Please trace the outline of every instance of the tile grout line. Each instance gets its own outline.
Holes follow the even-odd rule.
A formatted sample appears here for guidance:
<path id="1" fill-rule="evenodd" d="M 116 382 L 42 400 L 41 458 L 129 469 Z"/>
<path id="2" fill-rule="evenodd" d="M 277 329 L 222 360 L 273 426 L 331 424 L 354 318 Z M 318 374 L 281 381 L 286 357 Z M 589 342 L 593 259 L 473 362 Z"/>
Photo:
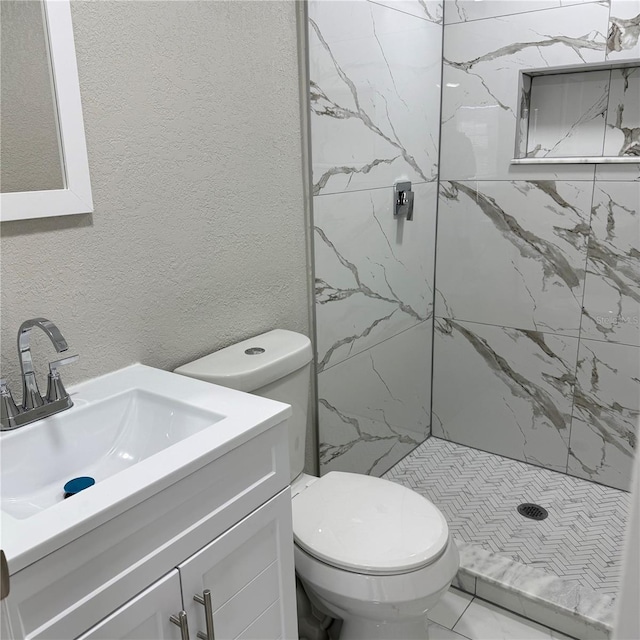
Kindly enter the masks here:
<path id="1" fill-rule="evenodd" d="M 605 61 L 608 61 L 609 57 L 609 32 L 611 24 L 612 13 L 613 7 L 613 0 L 608 0 L 609 4 L 609 10 L 607 18 L 607 22 L 605 36 L 606 40 L 605 41 Z M 597 167 L 595 172 L 597 175 Z M 595 174 L 594 177 L 595 180 Z"/>
<path id="2" fill-rule="evenodd" d="M 442 141 L 443 137 L 442 126 L 442 115 L 444 92 L 444 63 L 445 29 L 446 0 L 442 0 L 442 7 L 443 17 L 441 35 L 440 85 L 440 92 L 438 126 L 438 151 L 437 168 L 438 166 L 436 189 L 434 236 L 433 252 L 432 311 L 431 344 L 431 363 L 429 393 L 429 434 L 433 435 L 434 409 L 434 383 L 436 372 L 435 364 L 436 334 L 436 321 L 438 254 L 438 234 L 440 211 L 440 198 L 442 151 Z"/>
<path id="3" fill-rule="evenodd" d="M 576 334 L 572 335 L 567 332 L 548 330 L 541 330 L 533 328 L 521 327 L 510 325 L 499 324 L 457 317 L 451 317 L 435 314 L 434 319 L 450 320 L 456 322 L 461 322 L 499 328 L 510 329 L 518 331 L 532 331 L 543 334 L 550 335 L 560 336 L 568 338 L 578 339 L 581 329 L 576 330 Z M 597 342 L 605 344 L 625 346 L 633 348 L 640 348 L 640 344 L 633 344 L 625 342 L 617 342 L 595 338 L 586 337 L 581 340 Z M 583 299 L 584 297 L 584 287 L 583 289 Z M 580 309 L 581 313 L 582 316 L 582 309 Z"/>
<path id="4" fill-rule="evenodd" d="M 443 22 L 441 23 L 430 20 L 429 18 L 420 16 L 389 5 L 383 3 L 376 0 L 366 0 L 370 3 L 388 9 L 401 13 L 404 15 L 423 21 L 434 26 L 444 26 L 444 0 L 442 0 L 443 4 Z"/>
<path id="5" fill-rule="evenodd" d="M 514 16 L 526 15 L 532 13 L 538 13 L 544 11 L 549 11 L 572 8 L 575 7 L 581 7 L 587 4 L 601 4 L 601 0 L 588 0 L 585 2 L 578 2 L 567 5 L 562 5 L 555 7 L 548 7 L 540 9 L 534 9 L 527 11 L 503 14 L 472 19 L 449 23 L 447 26 L 451 26 L 472 23 L 499 18 L 506 18 Z"/>
<path id="6" fill-rule="evenodd" d="M 302 182 L 305 204 L 304 208 L 305 220 L 305 240 L 308 264 L 307 273 L 309 324 L 309 335 L 312 341 L 312 360 L 310 389 L 311 397 L 310 415 L 312 447 L 312 463 L 314 474 L 319 474 L 320 467 L 319 452 L 318 391 L 318 379 L 315 366 L 318 361 L 317 344 L 317 311 L 315 234 L 313 186 L 313 157 L 311 127 L 309 25 L 308 3 L 299 3 L 296 13 L 297 36 L 299 49 L 298 55 L 299 75 L 300 113 L 302 134 L 301 147 L 303 170 Z"/>
<path id="7" fill-rule="evenodd" d="M 578 386 L 578 370 L 580 363 L 580 351 L 582 336 L 582 329 L 585 299 L 587 287 L 587 279 L 589 260 L 589 254 L 591 243 L 596 185 L 595 174 L 594 170 L 594 177 L 592 185 L 590 213 L 589 214 L 589 232 L 587 240 L 586 252 L 584 264 L 584 278 L 582 295 L 580 307 L 580 317 L 574 376 L 571 409 L 568 428 L 567 452 L 565 469 L 567 474 L 569 473 L 569 466 L 571 454 L 571 441 L 573 421 L 576 404 L 576 393 Z"/>
<path id="8" fill-rule="evenodd" d="M 604 118 L 604 124 L 602 137 L 601 156 L 604 156 L 605 152 L 605 148 L 607 137 L 607 122 L 609 118 L 609 111 L 611 104 L 611 86 L 613 78 L 613 71 L 611 68 L 608 73 L 609 75 L 608 85 L 607 104 L 605 111 Z M 594 184 L 595 182 L 595 174 L 597 170 L 597 164 L 594 168 Z M 607 27 L 610 22 L 610 13 L 607 24 Z M 605 50 L 605 62 L 607 57 L 606 54 L 606 47 Z"/>
<path id="9" fill-rule="evenodd" d="M 491 182 L 531 182 L 532 180 L 517 178 L 479 177 L 464 177 L 460 178 L 452 177 L 447 178 L 442 177 L 429 180 L 412 181 L 412 185 L 426 185 L 444 182 L 467 182 L 476 185 L 480 183 Z M 313 194 L 313 198 L 318 197 L 345 195 L 352 193 L 356 193 L 393 188 L 393 183 L 389 184 L 379 185 L 354 189 L 348 189 L 340 191 L 331 191 L 323 190 L 319 193 Z M 573 182 L 586 183 L 593 182 L 594 178 L 593 176 L 589 178 L 577 177 L 573 177 L 569 179 L 554 180 L 557 182 Z M 629 180 L 618 178 L 597 178 L 596 181 L 601 182 L 638 182 L 639 180 Z M 575 165 L 566 165 L 571 167 L 584 165 Z"/>
<path id="10" fill-rule="evenodd" d="M 378 190 L 391 189 L 394 187 L 394 183 L 387 184 L 368 187 L 364 187 L 355 189 L 348 189 L 340 191 L 322 191 L 319 193 L 313 195 L 313 197 L 320 197 L 342 195 L 346 195 L 352 193 L 359 193 Z M 437 179 L 429 180 L 412 181 L 412 186 L 435 184 Z"/>
<path id="11" fill-rule="evenodd" d="M 455 629 L 455 628 L 462 618 L 467 611 L 472 602 L 476 600 L 476 596 L 474 596 L 467 606 L 464 611 L 456 621 L 453 626 L 452 625 L 451 631 L 458 634 L 459 635 L 464 638 L 466 638 L 469 640 L 468 636 L 464 635 Z"/>
<path id="12" fill-rule="evenodd" d="M 464 177 L 460 178 L 452 177 L 447 178 L 442 177 L 431 180 L 412 181 L 412 185 L 426 185 L 444 182 L 463 182 L 471 183 L 475 185 L 487 182 L 532 182 L 532 180 L 517 178 L 479 177 Z M 337 191 L 330 191 L 324 190 L 319 193 L 313 195 L 313 197 L 336 196 L 385 189 L 393 188 L 393 183 L 389 184 Z M 636 179 L 610 178 L 595 177 L 596 182 L 602 182 L 609 183 L 613 182 L 632 183 L 640 181 Z M 556 182 L 569 182 L 588 183 L 594 181 L 594 176 L 589 178 L 577 177 L 573 177 L 569 179 L 555 179 Z M 584 166 L 586 165 L 566 165 L 568 166 Z"/>
<path id="13" fill-rule="evenodd" d="M 355 353 L 336 363 L 324 368 L 320 371 L 317 371 L 317 376 L 358 356 L 364 354 L 382 344 L 430 321 L 434 320 L 433 312 L 430 316 L 397 333 L 382 340 L 362 350 Z"/>
<path id="14" fill-rule="evenodd" d="M 462 612 L 458 617 L 451 628 L 452 632 L 453 631 L 456 624 L 460 621 L 464 614 L 472 603 L 475 601 L 476 597 L 474 594 L 464 608 Z"/>
<path id="15" fill-rule="evenodd" d="M 577 339 L 579 335 L 572 335 L 567 332 L 554 331 L 548 330 L 541 330 L 533 328 L 521 327 L 510 325 L 499 324 L 474 320 L 470 320 L 465 318 L 442 316 L 437 314 L 433 317 L 437 319 L 450 320 L 456 322 L 463 322 L 471 324 L 508 329 L 519 331 L 532 331 L 537 333 L 553 335 Z"/>

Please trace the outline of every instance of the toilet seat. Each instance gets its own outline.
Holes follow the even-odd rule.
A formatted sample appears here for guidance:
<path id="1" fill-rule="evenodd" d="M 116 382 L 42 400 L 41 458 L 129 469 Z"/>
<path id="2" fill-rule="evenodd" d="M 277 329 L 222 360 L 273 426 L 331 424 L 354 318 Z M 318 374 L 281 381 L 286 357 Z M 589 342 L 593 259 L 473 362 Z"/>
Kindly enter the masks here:
<path id="1" fill-rule="evenodd" d="M 296 544 L 311 556 L 331 566 L 351 572 L 373 575 L 396 575 L 414 571 L 432 563 L 444 552 L 449 536 L 448 527 L 445 518 L 435 505 L 417 493 L 393 482 L 365 475 L 340 472 L 331 472 L 309 485 L 292 500 L 294 540 Z"/>

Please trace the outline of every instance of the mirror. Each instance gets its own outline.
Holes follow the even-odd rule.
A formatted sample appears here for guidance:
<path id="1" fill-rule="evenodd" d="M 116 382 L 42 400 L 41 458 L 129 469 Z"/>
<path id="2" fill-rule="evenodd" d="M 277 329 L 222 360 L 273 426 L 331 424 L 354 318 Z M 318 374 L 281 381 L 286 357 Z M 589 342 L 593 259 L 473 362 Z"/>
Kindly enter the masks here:
<path id="1" fill-rule="evenodd" d="M 92 212 L 93 209 L 69 0 L 1 0 L 0 5 L 0 43 L 2 82 L 0 86 L 0 148 L 1 156 L 0 185 L 0 217 L 2 221 Z"/>
<path id="2" fill-rule="evenodd" d="M 65 187 L 62 160 L 60 153 L 57 114 L 51 79 L 50 63 L 42 3 L 17 0 L 3 0 L 0 4 L 0 78 L 0 142 L 2 150 L 2 162 L 0 166 L 0 191 L 5 192 L 31 191 L 61 189 Z"/>

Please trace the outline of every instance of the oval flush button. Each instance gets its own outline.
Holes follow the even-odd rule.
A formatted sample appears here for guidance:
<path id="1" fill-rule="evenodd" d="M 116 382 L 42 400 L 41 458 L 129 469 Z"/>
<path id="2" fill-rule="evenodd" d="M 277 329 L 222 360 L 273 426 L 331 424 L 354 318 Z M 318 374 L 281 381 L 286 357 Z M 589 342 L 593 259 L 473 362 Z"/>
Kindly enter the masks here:
<path id="1" fill-rule="evenodd" d="M 257 355 L 261 354 L 265 352 L 265 349 L 260 347 L 253 347 L 245 350 L 244 353 L 248 355 Z"/>

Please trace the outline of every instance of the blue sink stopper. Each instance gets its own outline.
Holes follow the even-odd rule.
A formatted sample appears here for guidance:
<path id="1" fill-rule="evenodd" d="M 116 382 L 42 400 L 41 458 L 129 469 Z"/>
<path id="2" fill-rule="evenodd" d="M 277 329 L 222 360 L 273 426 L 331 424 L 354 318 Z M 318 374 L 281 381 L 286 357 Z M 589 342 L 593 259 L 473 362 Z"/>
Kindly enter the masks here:
<path id="1" fill-rule="evenodd" d="M 90 477 L 76 477 L 69 481 L 64 485 L 64 499 L 74 495 L 87 488 L 95 484 L 94 478 Z"/>

